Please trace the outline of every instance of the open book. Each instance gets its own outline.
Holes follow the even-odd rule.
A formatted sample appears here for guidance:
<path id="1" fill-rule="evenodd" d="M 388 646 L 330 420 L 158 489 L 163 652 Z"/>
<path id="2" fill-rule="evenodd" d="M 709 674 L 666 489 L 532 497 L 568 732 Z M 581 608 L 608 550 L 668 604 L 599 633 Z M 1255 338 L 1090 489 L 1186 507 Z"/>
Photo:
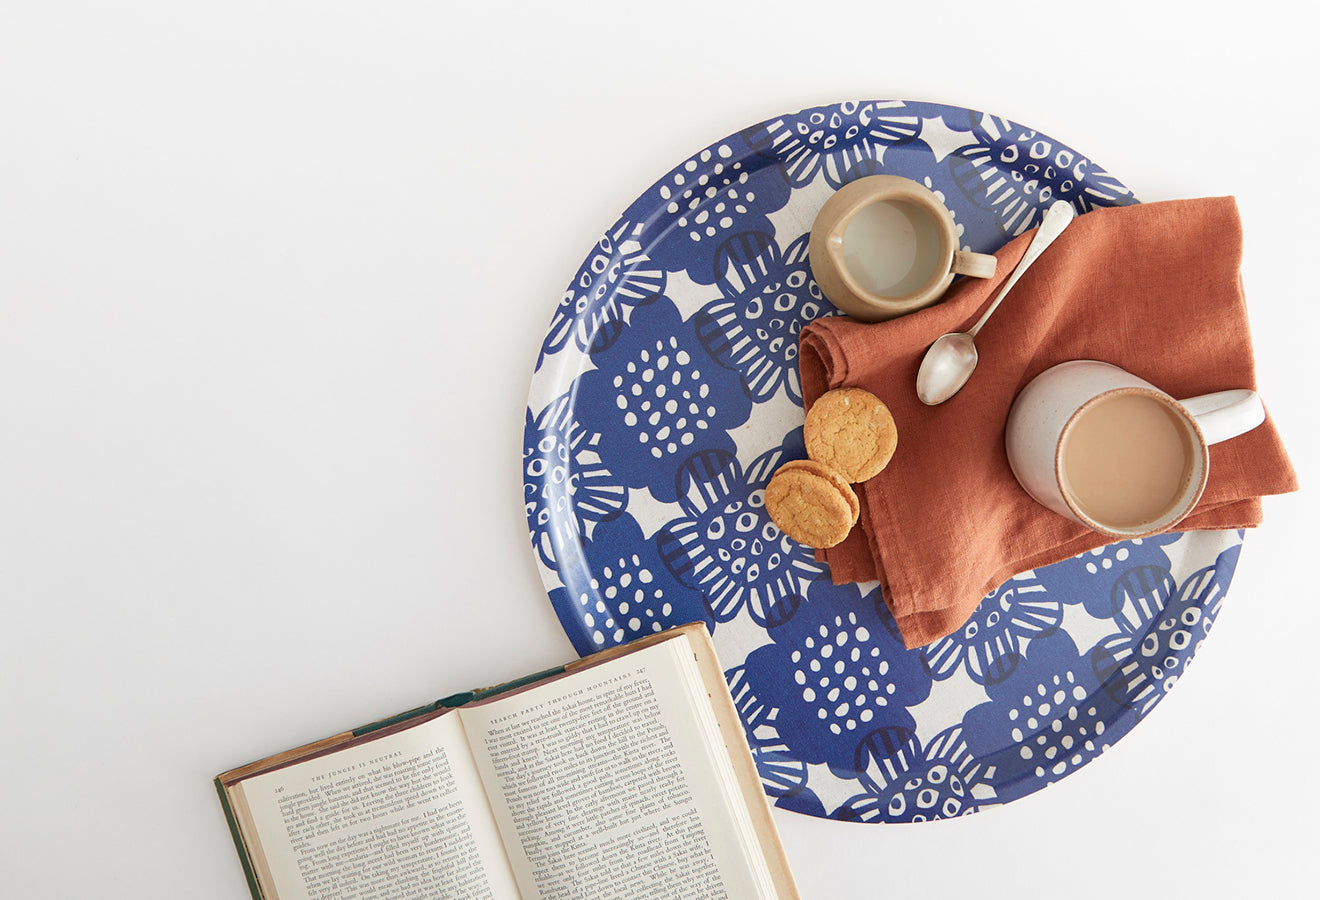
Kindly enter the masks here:
<path id="1" fill-rule="evenodd" d="M 493 900 L 548 898 L 656 898 L 690 900 L 799 897 L 735 709 L 704 625 L 679 627 L 503 688 L 453 698 L 222 774 L 215 781 L 256 900 L 375 900 L 436 897 Z"/>

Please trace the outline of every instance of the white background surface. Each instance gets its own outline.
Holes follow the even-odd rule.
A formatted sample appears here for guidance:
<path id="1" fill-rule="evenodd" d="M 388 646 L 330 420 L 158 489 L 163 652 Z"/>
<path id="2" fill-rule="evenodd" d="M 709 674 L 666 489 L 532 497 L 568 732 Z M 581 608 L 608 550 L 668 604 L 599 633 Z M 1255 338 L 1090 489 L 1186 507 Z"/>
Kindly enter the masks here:
<path id="1" fill-rule="evenodd" d="M 867 827 L 776 815 L 805 897 L 1300 897 L 1316 890 L 1318 612 L 1313 493 L 1320 471 L 1315 398 L 1317 160 L 1315 12 L 1263 3 L 985 4 L 552 4 L 84 3 L 6 1 L 0 8 L 0 714 L 0 880 L 7 897 L 245 898 L 247 892 L 209 779 L 220 770 L 472 686 L 523 674 L 572 657 L 534 569 L 520 500 L 523 408 L 533 362 L 557 299 L 598 235 L 638 193 L 688 154 L 744 126 L 810 105 L 866 97 L 948 102 L 1009 117 L 1076 147 L 1148 200 L 1236 194 L 1245 221 L 1245 278 L 1262 391 L 1301 473 L 1303 493 L 1266 501 L 1266 523 L 1248 538 L 1225 610 L 1190 673 L 1152 717 L 1101 759 L 1046 791 L 970 818 L 921 826 Z"/>

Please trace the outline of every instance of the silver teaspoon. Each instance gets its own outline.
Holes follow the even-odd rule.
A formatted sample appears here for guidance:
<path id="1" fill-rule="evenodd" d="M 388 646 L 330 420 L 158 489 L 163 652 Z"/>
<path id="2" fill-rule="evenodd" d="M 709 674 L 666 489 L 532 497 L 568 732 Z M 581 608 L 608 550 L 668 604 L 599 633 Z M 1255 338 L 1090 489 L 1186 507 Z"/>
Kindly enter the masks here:
<path id="1" fill-rule="evenodd" d="M 987 310 L 968 332 L 945 334 L 934 342 L 925 354 L 917 375 L 916 388 L 918 398 L 927 405 L 937 405 L 951 398 L 966 384 L 977 364 L 978 358 L 974 338 L 1011 289 L 1025 272 L 1063 231 L 1077 214 L 1069 201 L 1059 200 L 1052 204 L 1023 256 Z"/>

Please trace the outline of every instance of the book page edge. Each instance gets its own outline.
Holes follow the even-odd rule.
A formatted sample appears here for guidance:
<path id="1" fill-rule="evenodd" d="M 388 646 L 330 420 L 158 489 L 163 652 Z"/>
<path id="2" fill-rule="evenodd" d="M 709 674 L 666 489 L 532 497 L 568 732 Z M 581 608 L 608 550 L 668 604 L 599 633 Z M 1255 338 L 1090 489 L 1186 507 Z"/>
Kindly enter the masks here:
<path id="1" fill-rule="evenodd" d="M 727 730 L 727 735 L 737 735 L 736 739 L 721 735 L 764 856 L 781 900 L 800 900 L 800 895 L 781 839 L 773 819 L 773 813 L 745 736 L 743 724 L 734 704 L 712 640 L 704 626 L 693 629 L 684 626 L 686 637 L 692 649 L 717 721 L 722 731 Z"/>

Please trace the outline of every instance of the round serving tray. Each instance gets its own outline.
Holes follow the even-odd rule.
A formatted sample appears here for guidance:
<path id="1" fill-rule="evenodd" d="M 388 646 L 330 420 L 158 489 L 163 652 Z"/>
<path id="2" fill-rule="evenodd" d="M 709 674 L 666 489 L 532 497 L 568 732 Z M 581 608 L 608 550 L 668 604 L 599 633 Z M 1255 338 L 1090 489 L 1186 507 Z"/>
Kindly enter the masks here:
<path id="1" fill-rule="evenodd" d="M 815 284 L 807 260 L 808 233 L 819 206 L 844 183 L 874 173 L 902 174 L 936 191 L 954 214 L 964 249 L 990 253 L 1035 224 L 1052 200 L 1067 198 L 1079 211 L 1137 202 L 1120 182 L 1067 145 L 1003 118 L 952 106 L 904 101 L 857 101 L 802 110 L 738 131 L 683 160 L 628 207 L 588 254 L 552 317 L 529 393 L 524 446 L 526 508 L 535 555 L 552 603 L 575 648 L 584 655 L 680 623 L 703 619 L 712 633 L 766 790 L 776 806 L 818 816 L 864 822 L 916 822 L 961 815 L 1017 799 L 1068 775 L 1103 752 L 1150 712 L 1186 668 L 1216 616 L 1236 564 L 1240 532 L 1192 532 L 1118 543 L 1011 579 L 988 596 L 962 630 L 923 648 L 906 650 L 876 584 L 835 586 L 809 550 L 783 537 L 764 511 L 762 489 L 779 463 L 802 456 L 802 401 L 796 362 L 798 335 L 808 321 L 836 313 Z"/>

